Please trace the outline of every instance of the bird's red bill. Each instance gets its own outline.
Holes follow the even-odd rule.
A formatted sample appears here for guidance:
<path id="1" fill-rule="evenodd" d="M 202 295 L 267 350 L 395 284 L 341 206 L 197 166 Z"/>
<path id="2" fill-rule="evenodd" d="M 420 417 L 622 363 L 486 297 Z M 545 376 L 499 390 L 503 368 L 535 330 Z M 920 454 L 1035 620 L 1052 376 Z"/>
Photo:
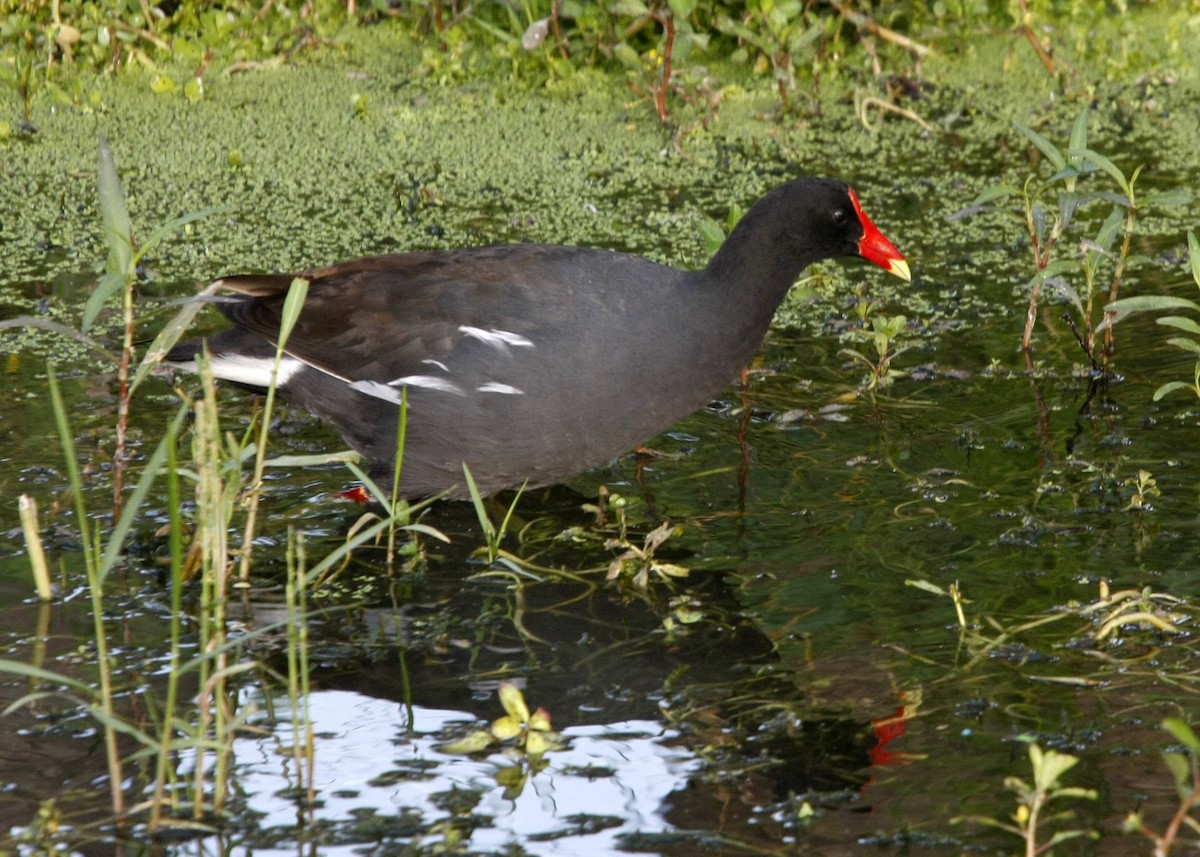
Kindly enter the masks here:
<path id="1" fill-rule="evenodd" d="M 850 188 L 849 195 L 864 232 L 858 244 L 859 254 L 864 258 L 878 265 L 893 274 L 907 281 L 912 278 L 906 261 L 897 249 L 875 226 L 862 209 L 854 191 Z"/>

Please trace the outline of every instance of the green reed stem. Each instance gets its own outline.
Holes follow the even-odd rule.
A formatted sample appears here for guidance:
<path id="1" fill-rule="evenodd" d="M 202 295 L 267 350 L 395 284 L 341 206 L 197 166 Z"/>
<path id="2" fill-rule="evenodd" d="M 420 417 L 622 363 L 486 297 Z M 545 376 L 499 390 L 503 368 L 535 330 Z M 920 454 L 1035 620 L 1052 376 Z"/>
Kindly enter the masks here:
<path id="1" fill-rule="evenodd" d="M 400 512 L 404 507 L 406 501 L 399 497 L 399 487 L 403 463 L 403 452 L 406 442 L 408 404 L 407 399 L 407 385 L 401 389 L 401 399 L 398 418 L 398 425 L 394 461 L 392 487 L 389 500 L 390 522 L 388 533 L 387 565 L 389 569 L 394 566 L 396 540 L 398 527 L 396 525 Z"/>
<path id="2" fill-rule="evenodd" d="M 167 798 L 166 787 L 171 775 L 170 759 L 174 736 L 180 674 L 182 625 L 182 592 L 184 584 L 184 557 L 182 526 L 180 514 L 180 490 L 177 461 L 177 441 L 175 425 L 169 424 L 165 440 L 167 447 L 167 465 L 166 470 L 169 522 L 168 539 L 170 555 L 171 614 L 170 635 L 170 666 L 168 674 L 166 695 L 159 730 L 159 749 L 154 780 L 154 795 L 149 830 L 154 833 L 161 826 Z M 177 801 L 173 790 L 171 800 L 173 815 L 177 810 Z"/>
<path id="3" fill-rule="evenodd" d="M 110 782 L 110 793 L 117 829 L 124 829 L 127 818 L 124 796 L 122 789 L 122 767 L 114 725 L 116 720 L 113 704 L 113 685 L 104 620 L 103 599 L 103 581 L 97 561 L 100 537 L 98 527 L 91 533 L 84 497 L 82 478 L 64 402 L 56 377 L 56 367 L 53 361 L 47 361 L 48 382 L 61 448 L 64 454 L 79 524 L 90 593 L 100 688 L 97 702 L 102 712 L 105 752 Z"/>
<path id="4" fill-rule="evenodd" d="M 250 573 L 253 538 L 256 530 L 257 516 L 265 465 L 271 418 L 276 392 L 278 372 L 285 352 L 286 343 L 302 309 L 310 281 L 298 277 L 293 280 L 284 304 L 276 350 L 276 354 L 262 414 L 256 451 L 254 474 L 249 494 L 247 516 L 242 545 L 238 579 L 244 584 L 248 582 Z"/>
<path id="5" fill-rule="evenodd" d="M 288 574 L 285 592 L 289 619 L 287 653 L 288 667 L 287 684 L 293 731 L 292 754 L 298 779 L 297 792 L 304 794 L 304 806 L 310 810 L 316 805 L 314 732 L 309 704 L 310 685 L 309 679 L 307 609 L 306 558 L 303 533 L 289 527 L 288 550 Z"/>

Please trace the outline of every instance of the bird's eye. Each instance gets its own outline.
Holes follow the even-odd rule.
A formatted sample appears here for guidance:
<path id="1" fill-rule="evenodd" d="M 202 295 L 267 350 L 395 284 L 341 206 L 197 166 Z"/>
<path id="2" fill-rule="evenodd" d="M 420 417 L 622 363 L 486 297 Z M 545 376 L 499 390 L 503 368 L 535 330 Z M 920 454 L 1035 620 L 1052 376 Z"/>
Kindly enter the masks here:
<path id="1" fill-rule="evenodd" d="M 834 223 L 838 226 L 844 225 L 848 222 L 849 216 L 848 212 L 844 209 L 840 208 L 834 210 L 832 217 Z"/>

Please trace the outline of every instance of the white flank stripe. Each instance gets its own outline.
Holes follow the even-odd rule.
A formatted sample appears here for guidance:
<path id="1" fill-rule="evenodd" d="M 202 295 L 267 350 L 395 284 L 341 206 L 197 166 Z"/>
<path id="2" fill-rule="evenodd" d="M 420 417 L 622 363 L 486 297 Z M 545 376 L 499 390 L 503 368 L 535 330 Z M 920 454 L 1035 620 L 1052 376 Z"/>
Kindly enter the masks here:
<path id="1" fill-rule="evenodd" d="M 401 403 L 401 394 L 400 390 L 376 381 L 356 381 L 349 384 L 351 389 L 379 399 L 399 404 Z"/>
<path id="2" fill-rule="evenodd" d="M 213 355 L 211 362 L 214 377 L 238 383 L 265 388 L 270 385 L 272 371 L 275 364 L 275 358 L 250 357 L 233 353 Z M 284 356 L 280 362 L 276 382 L 277 386 L 284 386 L 306 364 L 295 358 Z M 195 360 L 190 364 L 183 364 L 183 367 L 195 372 Z"/>
<path id="3" fill-rule="evenodd" d="M 440 361 L 433 359 L 425 359 L 421 361 L 424 364 L 434 366 L 447 373 L 450 371 L 446 364 Z"/>
<path id="4" fill-rule="evenodd" d="M 502 351 L 506 351 L 508 346 L 521 347 L 533 347 L 533 342 L 524 336 L 513 332 L 494 329 L 488 330 L 464 325 L 457 329 L 468 336 L 476 339 Z"/>
<path id="5" fill-rule="evenodd" d="M 350 388 L 371 396 L 399 404 L 402 400 L 402 387 L 413 387 L 463 395 L 463 391 L 455 384 L 443 378 L 424 375 L 411 375 L 395 379 L 386 383 L 371 380 L 357 381 L 349 383 Z"/>
<path id="6" fill-rule="evenodd" d="M 398 378 L 388 382 L 389 386 L 397 388 L 407 386 L 424 388 L 445 392 L 461 394 L 461 389 L 451 381 L 436 376 L 420 375 L 411 375 Z"/>
<path id="7" fill-rule="evenodd" d="M 489 382 L 476 388 L 480 392 L 485 392 L 515 395 L 524 395 L 522 390 L 511 385 L 495 382 Z"/>

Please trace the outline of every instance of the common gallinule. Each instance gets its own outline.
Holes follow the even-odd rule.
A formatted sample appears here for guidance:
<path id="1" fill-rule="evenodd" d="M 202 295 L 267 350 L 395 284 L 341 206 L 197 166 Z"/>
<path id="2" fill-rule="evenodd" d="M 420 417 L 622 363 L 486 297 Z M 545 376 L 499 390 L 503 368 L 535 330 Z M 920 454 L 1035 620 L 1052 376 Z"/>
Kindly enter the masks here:
<path id="1" fill-rule="evenodd" d="M 603 463 L 661 432 L 720 393 L 753 357 L 785 293 L 807 265 L 825 258 L 859 256 L 908 281 L 906 260 L 864 214 L 852 189 L 836 180 L 799 178 L 772 190 L 747 212 L 706 268 L 688 272 L 622 253 L 571 246 L 524 244 L 375 256 L 304 271 L 310 290 L 278 373 L 278 394 L 324 418 L 390 483 L 402 388 L 408 390 L 408 414 L 400 493 L 411 498 L 447 491 L 450 497 L 465 497 L 463 462 L 485 494 L 527 483 L 530 488 L 560 482 Z M 268 386 L 283 305 L 293 274 L 225 276 L 216 285 L 236 294 L 218 305 L 235 327 L 208 340 L 215 376 L 257 389 Z M 169 353 L 165 362 L 192 369 L 199 342 L 187 342 Z"/>

